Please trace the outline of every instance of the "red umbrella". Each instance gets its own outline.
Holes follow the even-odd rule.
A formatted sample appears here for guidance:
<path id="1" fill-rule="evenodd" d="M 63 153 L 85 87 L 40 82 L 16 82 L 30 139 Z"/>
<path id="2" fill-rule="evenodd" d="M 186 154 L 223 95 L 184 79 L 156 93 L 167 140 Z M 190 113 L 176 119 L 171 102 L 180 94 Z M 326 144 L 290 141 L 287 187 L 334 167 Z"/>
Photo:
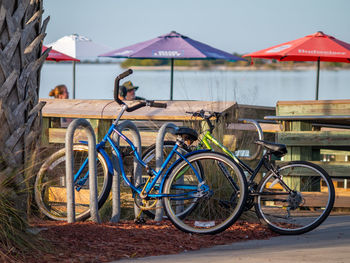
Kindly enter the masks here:
<path id="1" fill-rule="evenodd" d="M 281 61 L 317 61 L 317 71 L 316 94 L 316 100 L 318 100 L 319 79 L 320 61 L 335 62 L 341 62 L 350 63 L 350 44 L 337 39 L 333 36 L 327 35 L 320 31 L 317 33 L 298 39 L 281 44 L 259 51 L 247 54 L 242 57 L 250 56 L 255 58 L 274 59 Z"/>
<path id="2" fill-rule="evenodd" d="M 81 61 L 77 59 L 62 53 L 53 49 L 51 49 L 46 60 L 59 62 L 60 61 L 79 61 L 77 62 Z M 47 49 L 47 47 L 45 46 L 42 47 L 42 52 L 45 52 Z"/>

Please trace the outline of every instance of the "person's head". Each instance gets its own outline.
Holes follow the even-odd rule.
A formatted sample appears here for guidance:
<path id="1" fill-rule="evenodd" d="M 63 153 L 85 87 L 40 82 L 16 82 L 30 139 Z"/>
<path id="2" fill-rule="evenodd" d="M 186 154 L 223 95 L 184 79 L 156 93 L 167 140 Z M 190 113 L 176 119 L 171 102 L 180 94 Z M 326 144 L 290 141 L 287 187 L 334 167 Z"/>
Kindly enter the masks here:
<path id="1" fill-rule="evenodd" d="M 58 99 L 67 99 L 69 98 L 69 94 L 66 86 L 62 84 L 57 86 L 53 89 L 50 91 L 49 96 Z"/>
<path id="2" fill-rule="evenodd" d="M 128 81 L 124 83 L 123 84 L 120 88 L 119 94 L 122 99 L 125 100 L 134 100 L 136 96 L 135 93 L 135 92 L 138 88 L 137 86 L 133 86 L 132 82 L 130 81 Z"/>

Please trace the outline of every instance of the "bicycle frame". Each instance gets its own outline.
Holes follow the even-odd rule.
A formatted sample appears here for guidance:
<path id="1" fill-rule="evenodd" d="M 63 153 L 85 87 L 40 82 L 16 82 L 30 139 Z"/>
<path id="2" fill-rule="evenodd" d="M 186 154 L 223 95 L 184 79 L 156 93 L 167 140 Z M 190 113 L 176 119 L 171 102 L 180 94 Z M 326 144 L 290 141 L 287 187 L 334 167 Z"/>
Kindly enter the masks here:
<path id="1" fill-rule="evenodd" d="M 135 192 L 139 194 L 143 193 L 147 195 L 152 198 L 173 197 L 178 197 L 192 194 L 188 192 L 185 194 L 175 194 L 169 195 L 160 193 L 156 194 L 150 194 L 159 180 L 160 177 L 161 179 L 160 185 L 159 189 L 161 189 L 165 181 L 166 176 L 175 164 L 182 160 L 186 161 L 194 172 L 200 183 L 203 181 L 197 170 L 193 166 L 186 158 L 186 154 L 185 156 L 178 151 L 179 145 L 176 143 L 172 150 L 163 163 L 161 167 L 158 172 L 157 172 L 146 164 L 142 159 L 138 153 L 136 148 L 132 142 L 121 132 L 117 128 L 118 117 L 117 120 L 113 122 L 108 131 L 102 140 L 97 146 L 96 149 L 98 152 L 102 152 L 105 147 L 107 142 L 109 143 L 117 155 L 118 163 L 123 179 L 130 188 Z M 116 146 L 111 137 L 114 132 L 124 140 L 131 147 L 135 157 L 140 164 L 145 168 L 149 168 L 150 173 L 154 176 L 151 181 L 147 181 L 145 188 L 141 189 L 136 187 L 126 176 L 121 153 L 117 145 Z M 80 168 L 78 172 L 74 175 L 74 180 L 79 185 L 77 188 L 78 192 L 85 183 L 88 178 L 88 171 L 84 177 L 78 180 L 78 179 L 81 173 L 88 163 L 88 159 L 86 159 L 83 164 Z M 172 164 L 167 170 L 165 170 L 171 159 L 175 155 L 180 157 L 177 161 Z M 195 185 L 193 186 L 185 186 L 189 189 L 197 190 L 199 186 Z M 201 151 L 195 151 L 190 154 L 193 154 Z M 102 155 L 106 158 L 105 154 Z M 165 174 L 162 176 L 163 172 Z"/>
<path id="2" fill-rule="evenodd" d="M 210 131 L 206 131 L 203 136 L 199 144 L 199 148 L 203 145 L 208 149 L 212 150 L 213 149 L 210 143 L 212 143 L 218 147 L 226 154 L 232 158 L 243 170 L 249 172 L 250 176 L 248 183 L 249 184 L 253 182 L 259 171 L 263 165 L 264 163 L 264 157 L 260 159 L 260 160 L 255 169 L 254 170 L 251 168 L 241 160 L 233 153 L 226 147 L 215 138 L 213 136 Z"/>
<path id="3" fill-rule="evenodd" d="M 198 146 L 200 148 L 204 143 L 204 146 L 208 149 L 212 150 L 212 148 L 210 142 L 214 144 L 218 147 L 226 154 L 232 158 L 244 171 L 248 172 L 250 176 L 248 179 L 248 185 L 249 185 L 253 184 L 254 180 L 256 177 L 261 168 L 265 163 L 266 161 L 267 155 L 263 155 L 263 156 L 259 161 L 255 169 L 254 170 L 249 166 L 241 160 L 233 153 L 229 150 L 221 143 L 215 138 L 213 136 L 210 130 L 205 132 Z M 282 180 L 278 179 L 280 182 L 288 192 L 292 191 Z M 268 169 L 270 170 L 276 175 L 276 179 L 280 177 L 278 175 L 274 169 Z M 262 132 L 260 127 L 257 127 L 260 138 Z M 210 123 L 210 127 L 214 128 L 214 126 Z"/>

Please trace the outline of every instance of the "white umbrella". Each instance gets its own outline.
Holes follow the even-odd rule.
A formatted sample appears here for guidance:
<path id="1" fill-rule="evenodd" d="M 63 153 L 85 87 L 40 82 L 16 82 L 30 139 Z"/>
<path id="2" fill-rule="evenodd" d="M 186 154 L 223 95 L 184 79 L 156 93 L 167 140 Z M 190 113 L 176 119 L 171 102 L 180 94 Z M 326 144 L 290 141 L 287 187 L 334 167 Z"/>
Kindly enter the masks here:
<path id="1" fill-rule="evenodd" d="M 72 34 L 74 35 L 65 36 L 52 43 L 46 45 L 58 51 L 66 54 L 74 58 L 81 60 L 95 60 L 99 54 L 110 51 L 112 49 L 107 46 L 93 42 L 92 40 L 88 38 L 83 36 L 79 36 L 78 34 Z M 73 61 L 73 89 L 72 96 L 75 100 L 75 72 L 76 62 Z"/>

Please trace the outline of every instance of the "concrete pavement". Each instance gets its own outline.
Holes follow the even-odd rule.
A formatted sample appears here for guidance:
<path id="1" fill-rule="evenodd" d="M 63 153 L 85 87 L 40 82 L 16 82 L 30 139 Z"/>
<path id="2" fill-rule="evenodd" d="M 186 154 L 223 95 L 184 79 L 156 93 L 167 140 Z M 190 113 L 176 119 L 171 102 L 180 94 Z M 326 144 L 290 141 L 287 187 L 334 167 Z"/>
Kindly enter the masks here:
<path id="1" fill-rule="evenodd" d="M 203 249 L 196 251 L 186 252 L 175 255 L 160 256 L 114 261 L 118 263 L 130 263 L 134 262 L 155 263 L 165 262 L 170 263 L 204 263 L 221 262 L 226 263 L 231 262 L 258 263 L 270 262 L 268 263 L 311 262 L 324 263 L 328 262 L 337 263 L 350 263 L 350 216 L 331 216 L 320 226 L 316 229 L 306 234 L 295 236 L 280 236 L 272 238 L 269 240 L 254 240 L 235 243 Z"/>

